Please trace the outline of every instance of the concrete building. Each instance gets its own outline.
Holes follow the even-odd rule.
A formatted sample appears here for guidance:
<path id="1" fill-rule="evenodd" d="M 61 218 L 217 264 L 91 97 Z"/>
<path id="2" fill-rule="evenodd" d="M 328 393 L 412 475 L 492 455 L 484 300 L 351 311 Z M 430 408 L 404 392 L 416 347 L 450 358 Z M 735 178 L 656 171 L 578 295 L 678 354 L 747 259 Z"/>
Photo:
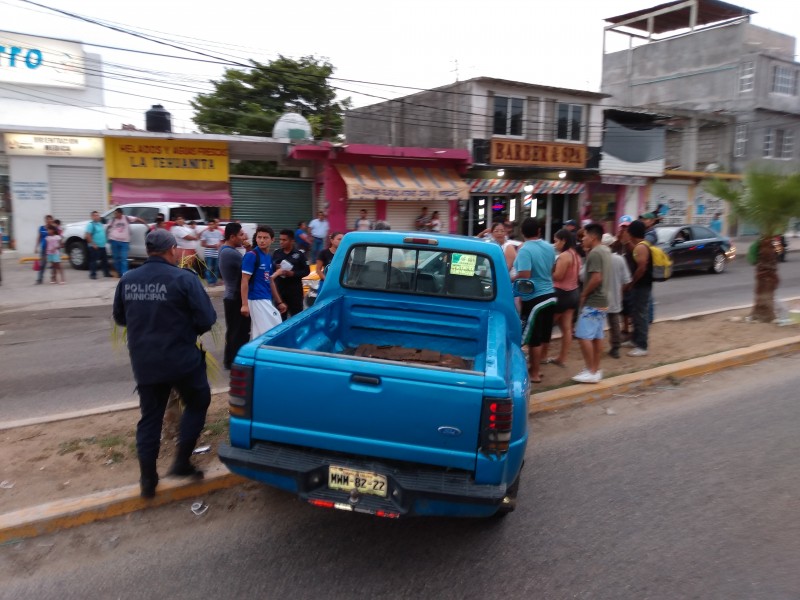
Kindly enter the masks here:
<path id="1" fill-rule="evenodd" d="M 479 77 L 350 111 L 345 118 L 345 136 L 348 143 L 403 147 L 416 147 L 470 150 L 473 163 L 466 176 L 471 198 L 460 203 L 460 233 L 476 234 L 498 219 L 520 220 L 530 214 L 546 220 L 549 237 L 566 219 L 588 217 L 593 212 L 586 202 L 586 180 L 596 177 L 604 114 L 599 102 L 606 96 L 596 92 L 559 88 L 487 77 Z"/>
<path id="2" fill-rule="evenodd" d="M 666 222 L 689 221 L 706 224 L 716 211 L 725 210 L 725 203 L 703 191 L 701 181 L 712 174 L 737 178 L 748 164 L 766 162 L 780 169 L 796 170 L 800 151 L 794 139 L 800 125 L 800 98 L 798 94 L 799 63 L 795 62 L 796 40 L 791 36 L 753 25 L 750 21 L 753 10 L 714 0 L 678 0 L 673 2 L 607 19 L 601 91 L 609 95 L 607 103 L 619 108 L 644 110 L 670 116 L 663 121 L 667 131 L 664 177 L 653 182 L 647 198 L 647 209 L 653 209 L 659 203 L 667 204 Z M 629 45 L 625 50 L 608 51 L 617 34 L 625 36 Z"/>

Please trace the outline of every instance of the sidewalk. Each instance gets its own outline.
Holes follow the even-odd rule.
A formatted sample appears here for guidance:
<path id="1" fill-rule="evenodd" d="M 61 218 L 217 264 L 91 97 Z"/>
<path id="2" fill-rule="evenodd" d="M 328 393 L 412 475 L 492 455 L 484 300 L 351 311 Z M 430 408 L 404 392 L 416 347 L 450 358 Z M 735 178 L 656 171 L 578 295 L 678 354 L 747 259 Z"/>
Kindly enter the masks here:
<path id="1" fill-rule="evenodd" d="M 118 280 L 116 277 L 107 278 L 100 274 L 96 280 L 89 279 L 89 272 L 72 269 L 67 262 L 62 264 L 66 285 L 50 285 L 49 280 L 49 273 L 45 273 L 44 283 L 40 285 L 35 284 L 38 273 L 32 270 L 32 261 L 21 260 L 20 254 L 4 251 L 2 255 L 2 284 L 0 288 L 0 314 L 21 311 L 30 311 L 95 306 L 111 306 Z M 224 289 L 221 287 L 207 288 L 210 296 L 221 295 Z"/>

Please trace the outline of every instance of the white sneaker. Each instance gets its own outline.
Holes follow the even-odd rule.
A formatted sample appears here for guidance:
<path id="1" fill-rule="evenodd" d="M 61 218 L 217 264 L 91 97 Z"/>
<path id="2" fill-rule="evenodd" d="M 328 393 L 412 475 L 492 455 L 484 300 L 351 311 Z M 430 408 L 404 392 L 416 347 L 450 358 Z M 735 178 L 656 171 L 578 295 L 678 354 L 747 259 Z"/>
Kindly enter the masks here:
<path id="1" fill-rule="evenodd" d="M 580 373 L 572 378 L 572 380 L 581 383 L 598 383 L 602 378 L 602 373 L 599 371 L 595 373 L 591 373 L 589 370 L 585 370 Z"/>
<path id="2" fill-rule="evenodd" d="M 631 348 L 635 347 L 635 345 L 632 341 L 628 340 L 621 343 L 621 347 L 631 347 Z"/>
<path id="3" fill-rule="evenodd" d="M 644 349 L 637 347 L 635 347 L 635 348 L 628 352 L 626 356 L 637 357 L 646 356 L 648 355 L 648 351 Z"/>

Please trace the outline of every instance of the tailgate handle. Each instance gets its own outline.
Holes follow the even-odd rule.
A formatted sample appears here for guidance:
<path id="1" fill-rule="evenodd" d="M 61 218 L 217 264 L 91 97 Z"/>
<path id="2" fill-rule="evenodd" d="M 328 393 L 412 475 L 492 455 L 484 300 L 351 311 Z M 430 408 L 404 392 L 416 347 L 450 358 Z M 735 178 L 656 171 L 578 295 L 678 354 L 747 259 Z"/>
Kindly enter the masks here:
<path id="1" fill-rule="evenodd" d="M 361 375 L 353 375 L 351 380 L 355 383 L 377 386 L 381 384 L 381 380 L 380 377 L 369 376 Z"/>

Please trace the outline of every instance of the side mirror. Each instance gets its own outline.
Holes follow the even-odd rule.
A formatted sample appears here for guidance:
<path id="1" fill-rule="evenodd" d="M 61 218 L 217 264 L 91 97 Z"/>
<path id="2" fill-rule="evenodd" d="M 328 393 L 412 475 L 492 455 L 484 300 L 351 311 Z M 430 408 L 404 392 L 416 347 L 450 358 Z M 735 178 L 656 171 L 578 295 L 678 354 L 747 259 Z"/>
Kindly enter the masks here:
<path id="1" fill-rule="evenodd" d="M 530 295 L 534 292 L 534 284 L 532 280 L 528 279 L 518 279 L 513 282 L 512 289 L 514 297 Z"/>

